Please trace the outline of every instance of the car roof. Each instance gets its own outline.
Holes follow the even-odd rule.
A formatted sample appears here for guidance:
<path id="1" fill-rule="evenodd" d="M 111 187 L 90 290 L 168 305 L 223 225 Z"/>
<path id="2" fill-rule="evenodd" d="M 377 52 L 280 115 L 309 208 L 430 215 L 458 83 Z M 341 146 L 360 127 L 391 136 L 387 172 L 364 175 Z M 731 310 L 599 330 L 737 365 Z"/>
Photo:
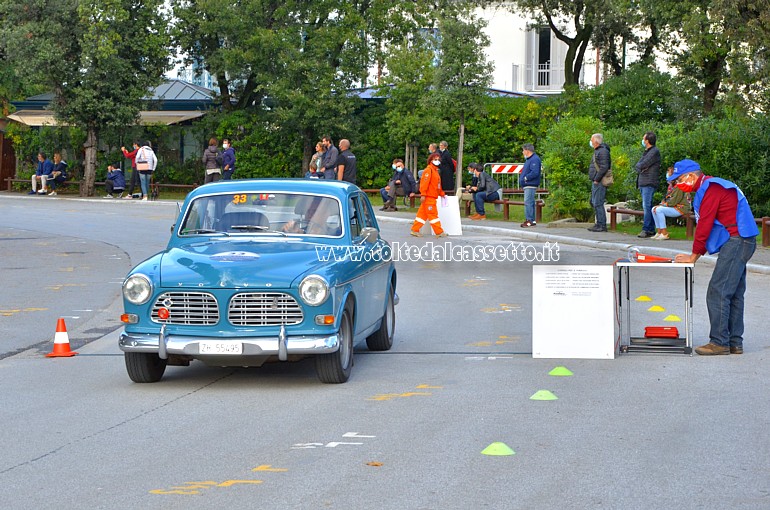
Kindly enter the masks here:
<path id="1" fill-rule="evenodd" d="M 334 196 L 341 199 L 353 192 L 360 190 L 356 185 L 344 181 L 330 180 L 274 178 L 272 179 L 250 179 L 222 180 L 197 187 L 188 195 L 189 200 L 197 196 L 215 193 L 241 193 L 281 191 L 288 192 L 315 193 Z"/>

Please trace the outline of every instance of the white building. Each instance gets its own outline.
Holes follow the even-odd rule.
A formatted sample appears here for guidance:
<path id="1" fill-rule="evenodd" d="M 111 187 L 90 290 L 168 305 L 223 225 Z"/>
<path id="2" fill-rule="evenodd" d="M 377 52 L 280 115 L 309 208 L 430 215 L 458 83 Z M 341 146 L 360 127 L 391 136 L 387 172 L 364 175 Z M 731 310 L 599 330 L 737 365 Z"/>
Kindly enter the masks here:
<path id="1" fill-rule="evenodd" d="M 491 88 L 524 93 L 553 94 L 562 92 L 565 79 L 565 60 L 567 45 L 558 39 L 548 26 L 536 26 L 530 14 L 512 11 L 503 7 L 491 7 L 484 9 L 478 9 L 475 14 L 488 23 L 485 32 L 491 41 L 487 51 L 487 58 L 494 66 Z M 581 85 L 592 86 L 602 82 L 602 73 L 597 73 L 596 60 L 596 51 L 590 48 L 585 55 L 580 78 Z"/>

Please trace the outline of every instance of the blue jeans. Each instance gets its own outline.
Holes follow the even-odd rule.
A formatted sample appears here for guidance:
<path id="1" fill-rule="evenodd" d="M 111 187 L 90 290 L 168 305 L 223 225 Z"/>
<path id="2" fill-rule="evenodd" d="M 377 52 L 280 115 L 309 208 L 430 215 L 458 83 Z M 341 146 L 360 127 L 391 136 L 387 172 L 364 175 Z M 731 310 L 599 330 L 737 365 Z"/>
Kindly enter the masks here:
<path id="1" fill-rule="evenodd" d="M 143 197 L 149 197 L 149 186 L 152 174 L 150 173 L 145 174 L 140 172 L 139 177 L 140 181 L 140 185 Z"/>
<path id="2" fill-rule="evenodd" d="M 232 175 L 234 174 L 234 170 L 224 170 L 222 174 L 222 180 L 232 180 Z"/>
<path id="3" fill-rule="evenodd" d="M 489 193 L 483 191 L 474 193 L 474 199 L 475 207 L 477 214 L 481 215 L 485 215 L 485 210 L 484 203 L 487 201 L 491 201 L 498 200 L 499 196 L 498 192 Z"/>
<path id="4" fill-rule="evenodd" d="M 652 212 L 654 220 L 655 226 L 658 229 L 665 229 L 667 225 L 666 220 L 667 216 L 674 218 L 682 216 L 678 209 L 670 207 L 659 205 L 652 208 Z"/>
<path id="5" fill-rule="evenodd" d="M 607 188 L 600 183 L 592 183 L 591 198 L 591 204 L 594 209 L 596 218 L 596 226 L 602 228 L 606 228 L 606 212 L 604 206 Z"/>
<path id="6" fill-rule="evenodd" d="M 531 222 L 535 222 L 535 203 L 536 187 L 528 187 L 524 187 L 525 218 L 526 220 Z"/>
<path id="7" fill-rule="evenodd" d="M 722 346 L 742 347 L 744 327 L 744 295 L 746 287 L 746 265 L 752 256 L 756 248 L 756 238 L 743 238 L 735 236 L 731 238 L 721 247 L 714 270 L 707 289 L 706 300 L 710 324 L 710 342 Z"/>
<path id="8" fill-rule="evenodd" d="M 656 187 L 654 186 L 644 186 L 639 188 L 641 193 L 643 210 L 644 214 L 643 219 L 643 226 L 642 230 L 647 232 L 654 233 L 655 231 L 655 226 L 652 213 L 652 203 L 653 197 Z"/>

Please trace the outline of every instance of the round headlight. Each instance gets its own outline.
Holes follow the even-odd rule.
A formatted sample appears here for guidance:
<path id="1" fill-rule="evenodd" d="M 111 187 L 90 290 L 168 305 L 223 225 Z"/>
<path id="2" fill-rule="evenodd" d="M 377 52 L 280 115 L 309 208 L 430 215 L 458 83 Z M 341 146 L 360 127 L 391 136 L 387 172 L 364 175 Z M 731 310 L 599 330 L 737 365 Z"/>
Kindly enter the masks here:
<path id="1" fill-rule="evenodd" d="M 147 277 L 141 274 L 134 274 L 125 281 L 123 285 L 123 293 L 125 298 L 131 303 L 135 305 L 140 305 L 146 303 L 150 298 L 152 294 L 152 285 Z"/>
<path id="2" fill-rule="evenodd" d="M 310 275 L 303 279 L 299 286 L 299 293 L 302 300 L 307 304 L 311 306 L 317 306 L 323 303 L 327 298 L 329 294 L 329 288 L 327 283 L 322 277 L 315 275 Z"/>

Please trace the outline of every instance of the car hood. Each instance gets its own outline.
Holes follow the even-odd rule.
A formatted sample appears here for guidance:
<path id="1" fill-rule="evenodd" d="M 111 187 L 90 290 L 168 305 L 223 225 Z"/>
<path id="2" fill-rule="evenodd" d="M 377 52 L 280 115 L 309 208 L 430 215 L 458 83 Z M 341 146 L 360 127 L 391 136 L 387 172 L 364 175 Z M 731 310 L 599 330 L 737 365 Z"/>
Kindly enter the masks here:
<path id="1" fill-rule="evenodd" d="M 166 288 L 255 288 L 259 289 L 272 288 L 288 288 L 295 279 L 322 266 L 316 253 L 316 244 L 312 243 L 289 241 L 270 242 L 250 241 L 236 241 L 229 239 L 222 241 L 211 241 L 167 250 L 162 257 L 160 267 L 160 275 L 161 285 Z"/>

